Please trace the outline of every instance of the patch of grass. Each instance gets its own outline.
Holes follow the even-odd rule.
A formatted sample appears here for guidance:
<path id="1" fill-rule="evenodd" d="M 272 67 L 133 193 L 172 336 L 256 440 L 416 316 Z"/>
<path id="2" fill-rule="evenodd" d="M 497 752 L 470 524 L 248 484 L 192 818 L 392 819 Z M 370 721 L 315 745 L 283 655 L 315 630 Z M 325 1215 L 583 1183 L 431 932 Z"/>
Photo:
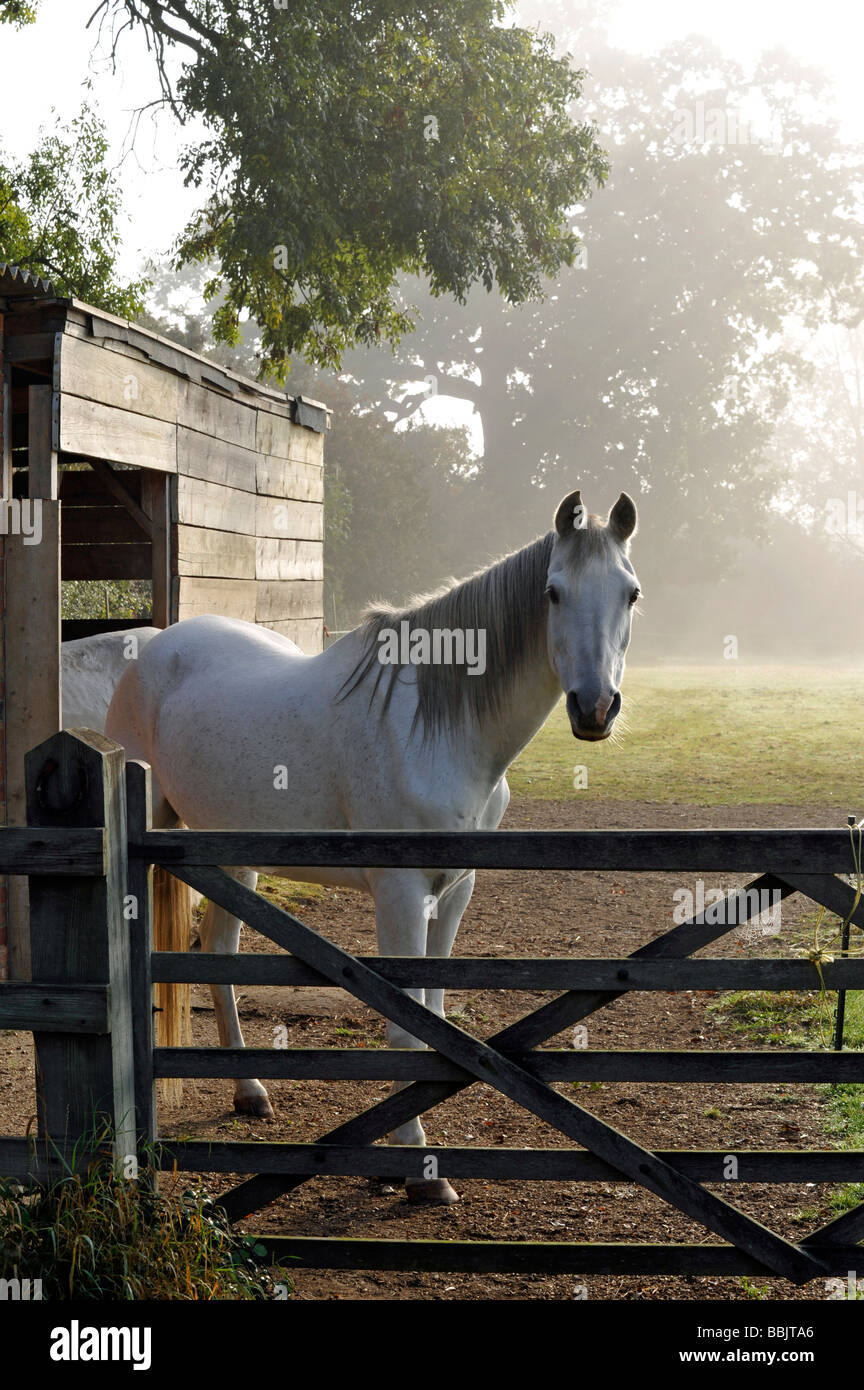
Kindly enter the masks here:
<path id="1" fill-rule="evenodd" d="M 712 666 L 667 668 L 629 667 L 623 680 L 623 730 L 607 742 L 589 744 L 573 738 L 562 700 L 544 727 L 516 761 L 507 776 L 515 794 L 541 799 L 602 798 L 713 805 L 734 804 L 790 804 L 807 801 L 836 804 L 842 815 L 860 805 L 864 771 L 864 746 L 857 735 L 864 681 L 864 670 L 832 670 L 830 703 L 825 702 L 824 672 L 818 668 L 749 667 L 723 660 Z M 587 767 L 588 788 L 574 790 L 574 766 Z"/>
<path id="2" fill-rule="evenodd" d="M 768 1285 L 755 1285 L 747 1276 L 743 1276 L 740 1281 L 746 1297 L 753 1300 L 764 1300 L 770 1298 L 770 1290 Z"/>
<path id="3" fill-rule="evenodd" d="M 814 1048 L 820 1045 L 819 1036 L 820 1002 L 818 992 L 772 991 L 748 991 L 727 992 L 707 1005 L 707 1011 L 715 1015 L 732 1031 L 761 1042 L 801 1049 Z"/>
<path id="4" fill-rule="evenodd" d="M 831 1046 L 836 995 L 829 992 L 824 999 L 817 993 L 743 991 L 724 995 L 707 1006 L 733 1030 L 756 1040 L 794 1048 L 818 1050 Z M 822 1090 L 829 1098 L 826 1132 L 843 1148 L 864 1149 L 864 1085 L 850 1083 L 825 1086 Z M 847 992 L 844 1032 L 844 1047 L 854 1050 L 864 1049 L 864 991 Z M 864 1202 L 864 1182 L 831 1188 L 830 1204 L 838 1214 Z M 788 1103 L 795 1098 L 783 1095 L 776 1098 L 776 1104 Z M 799 1215 L 815 1218 L 819 1214 L 806 1212 Z"/>
<path id="5" fill-rule="evenodd" d="M 326 890 L 323 885 L 291 880 L 274 875 L 263 875 L 259 877 L 258 888 L 266 897 L 284 910 L 295 913 L 311 900 L 319 899 L 325 896 Z"/>
<path id="6" fill-rule="evenodd" d="M 44 1188 L 26 1192 L 17 1183 L 0 1180 L 0 1278 L 41 1280 L 43 1300 L 268 1300 L 282 1295 L 260 1259 L 267 1252 L 252 1239 L 232 1231 L 223 1212 L 203 1190 L 190 1189 L 162 1195 L 141 1179 L 134 1181 L 120 1175 L 109 1156 L 93 1160 L 84 1172 L 70 1172 Z"/>

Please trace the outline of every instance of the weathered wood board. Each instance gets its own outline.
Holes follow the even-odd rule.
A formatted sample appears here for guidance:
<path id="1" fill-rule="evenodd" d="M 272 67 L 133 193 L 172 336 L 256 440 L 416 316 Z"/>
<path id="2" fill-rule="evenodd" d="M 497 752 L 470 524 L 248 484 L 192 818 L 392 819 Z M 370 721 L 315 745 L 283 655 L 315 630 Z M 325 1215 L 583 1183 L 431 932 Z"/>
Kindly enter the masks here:
<path id="1" fill-rule="evenodd" d="M 277 497 L 259 496 L 257 500 L 256 523 L 256 535 L 263 537 L 318 541 L 323 542 L 323 509 L 320 504 Z"/>
<path id="2" fill-rule="evenodd" d="M 248 405 L 190 381 L 179 381 L 178 421 L 180 425 L 254 452 L 257 448 L 256 439 L 258 410 L 252 404 Z"/>
<path id="3" fill-rule="evenodd" d="M 322 650 L 323 638 L 323 617 L 269 622 L 259 624 L 286 637 L 297 645 L 306 655 L 314 655 Z"/>
<path id="4" fill-rule="evenodd" d="M 323 546 L 319 541 L 286 540 L 259 537 L 255 543 L 255 559 L 254 572 L 257 579 L 264 581 L 297 580 L 319 580 L 323 578 Z"/>
<path id="5" fill-rule="evenodd" d="M 180 475 L 177 480 L 177 505 L 174 519 L 177 523 L 209 529 L 255 536 L 258 498 L 252 493 L 220 484 Z"/>
<path id="6" fill-rule="evenodd" d="M 255 580 L 244 580 L 208 577 L 180 576 L 175 582 L 177 589 L 177 614 L 179 620 L 204 614 L 217 614 L 250 622 L 255 622 L 257 584 Z"/>
<path id="7" fill-rule="evenodd" d="M 296 460 L 288 460 L 269 455 L 259 456 L 257 460 L 257 491 L 265 495 L 297 499 L 302 501 L 322 503 L 324 499 L 323 466 L 317 462 L 303 462 Z"/>
<path id="8" fill-rule="evenodd" d="M 176 424 L 180 378 L 149 363 L 86 340 L 64 336 L 61 345 L 59 364 L 60 389 L 63 393 L 153 419 Z"/>
<path id="9" fill-rule="evenodd" d="M 255 580 L 256 574 L 256 539 L 252 536 L 194 526 L 176 525 L 176 562 L 178 575 L 203 577 L 222 577 L 228 579 Z"/>
<path id="10" fill-rule="evenodd" d="M 315 618 L 323 622 L 323 586 L 321 581 L 299 581 L 259 582 L 257 586 L 256 621 L 266 623 L 305 618 Z"/>
<path id="11" fill-rule="evenodd" d="M 257 489 L 256 475 L 259 457 L 256 453 L 225 440 L 204 434 L 181 425 L 178 431 L 177 455 L 179 472 L 188 476 L 254 493 Z"/>
<path id="12" fill-rule="evenodd" d="M 59 399 L 59 450 L 83 458 L 100 459 L 175 473 L 177 465 L 177 430 L 174 424 L 61 392 Z"/>
<path id="13" fill-rule="evenodd" d="M 323 436 L 296 424 L 276 413 L 259 409 L 258 413 L 256 449 L 260 455 L 273 455 L 279 458 L 321 465 L 323 458 Z"/>

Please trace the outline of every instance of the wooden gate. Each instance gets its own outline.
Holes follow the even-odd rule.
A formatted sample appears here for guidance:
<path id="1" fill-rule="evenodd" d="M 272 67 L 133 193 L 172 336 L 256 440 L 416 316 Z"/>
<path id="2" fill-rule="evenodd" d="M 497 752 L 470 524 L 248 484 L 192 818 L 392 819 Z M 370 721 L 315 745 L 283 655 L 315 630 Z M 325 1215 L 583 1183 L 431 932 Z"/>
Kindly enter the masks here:
<path id="1" fill-rule="evenodd" d="M 373 1175 L 385 1178 L 422 1177 L 429 1156 L 451 1178 L 626 1182 L 641 1185 L 696 1221 L 722 1243 L 684 1245 L 388 1240 L 261 1236 L 275 1259 L 306 1267 L 601 1274 L 775 1274 L 799 1283 L 864 1268 L 864 1204 L 845 1213 L 793 1245 L 704 1186 L 740 1182 L 847 1182 L 864 1180 L 864 1152 L 738 1151 L 735 1179 L 727 1179 L 729 1152 L 649 1151 L 554 1089 L 555 1081 L 864 1082 L 864 1053 L 784 1051 L 640 1052 L 542 1048 L 543 1043 L 631 990 L 813 989 L 819 978 L 810 960 L 689 959 L 759 909 L 758 894 L 798 892 L 846 917 L 855 897 L 838 875 L 853 867 L 848 834 L 843 830 L 538 832 L 206 832 L 152 830 L 149 811 L 149 771 L 134 762 L 126 768 L 127 820 L 108 824 L 109 862 L 116 862 L 115 841 L 122 838 L 126 893 L 136 912 L 130 920 L 129 990 L 134 1018 L 132 1050 L 138 1141 L 154 1142 L 162 1166 L 250 1175 L 218 1200 L 238 1220 L 318 1175 Z M 354 957 L 214 866 L 295 864 L 746 873 L 763 871 L 721 907 L 701 913 L 623 959 L 431 959 Z M 337 985 L 426 1043 L 429 1050 L 153 1048 L 151 986 L 156 982 Z M 158 1077 L 231 1077 L 251 1073 L 263 1078 L 396 1079 L 410 1084 L 311 1143 L 222 1143 L 158 1139 L 153 1088 Z M 479 1081 L 491 1086 L 552 1126 L 579 1149 L 517 1150 L 430 1146 L 422 1149 L 377 1145 L 388 1132 Z M 243 957 L 152 952 L 150 867 L 159 863 L 289 953 Z M 489 1039 L 478 1040 L 401 992 L 407 986 L 561 991 L 556 997 Z M 67 733 L 31 754 L 35 787 L 39 768 L 79 760 L 84 781 L 94 779 L 93 762 L 116 756 Z M 864 988 L 864 960 L 839 959 L 821 966 L 827 989 Z M 42 825 L 70 824 L 43 794 L 35 813 Z M 864 903 L 851 920 L 864 927 Z"/>

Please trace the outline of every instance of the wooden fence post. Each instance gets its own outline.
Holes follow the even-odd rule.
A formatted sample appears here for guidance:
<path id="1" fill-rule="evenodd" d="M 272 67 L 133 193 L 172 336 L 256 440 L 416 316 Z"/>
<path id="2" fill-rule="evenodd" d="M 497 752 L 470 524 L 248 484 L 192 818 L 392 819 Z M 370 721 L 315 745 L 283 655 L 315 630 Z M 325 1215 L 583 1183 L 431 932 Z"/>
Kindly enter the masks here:
<path id="1" fill-rule="evenodd" d="M 36 1035 L 37 1090 L 40 1136 L 66 1148 L 111 1129 L 115 1159 L 123 1163 L 125 1176 L 137 1176 L 130 972 L 130 925 L 127 919 L 125 761 L 123 748 L 101 735 L 84 729 L 56 734 L 28 753 L 26 760 L 28 823 L 32 826 L 104 826 L 106 847 L 105 874 L 98 877 L 30 876 L 32 975 L 34 982 L 109 984 L 109 1033 L 81 1036 L 43 1033 Z"/>
<path id="2" fill-rule="evenodd" d="M 135 859 L 128 862 L 128 891 L 133 914 L 131 921 L 131 975 L 133 999 L 133 1050 L 138 1141 L 145 1157 L 156 1138 L 157 1128 L 153 1049 L 154 1027 L 151 955 L 153 948 L 153 867 L 144 860 Z M 127 825 L 129 837 L 135 839 L 152 828 L 151 775 L 149 764 L 132 760 L 126 764 Z"/>

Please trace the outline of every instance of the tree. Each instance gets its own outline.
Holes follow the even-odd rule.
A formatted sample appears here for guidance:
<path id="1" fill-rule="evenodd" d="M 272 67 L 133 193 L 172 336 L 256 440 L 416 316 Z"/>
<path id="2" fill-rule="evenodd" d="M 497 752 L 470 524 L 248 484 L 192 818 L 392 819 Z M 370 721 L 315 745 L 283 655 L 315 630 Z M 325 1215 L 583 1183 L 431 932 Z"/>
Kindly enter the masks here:
<path id="1" fill-rule="evenodd" d="M 811 335 L 824 322 L 854 324 L 863 313 L 864 228 L 860 215 L 861 151 L 843 148 L 830 113 L 827 80 L 784 55 L 766 55 L 752 75 L 695 37 L 648 58 L 614 51 L 593 26 L 590 30 L 591 63 L 581 107 L 596 121 L 612 158 L 610 185 L 577 218 L 586 253 L 584 267 L 563 271 L 542 302 L 517 308 L 474 294 L 464 307 L 421 300 L 421 324 L 392 353 L 349 353 L 344 365 L 381 408 L 408 419 L 426 399 L 426 391 L 412 395 L 406 383 L 433 376 L 439 394 L 470 400 L 482 418 L 484 449 L 477 510 L 486 520 L 481 536 L 495 550 L 513 545 L 545 524 L 556 495 L 581 482 L 592 507 L 624 486 L 639 499 L 658 552 L 647 561 L 646 586 L 683 577 L 675 556 L 703 562 L 723 553 L 730 536 L 754 539 L 769 533 L 779 470 L 769 443 L 791 393 L 807 380 L 807 360 L 782 335 L 787 320 L 795 317 Z M 772 150 L 736 122 L 755 83 L 765 94 L 778 142 Z M 699 115 L 725 119 L 724 138 L 700 138 L 697 118 L 690 138 L 681 139 L 682 114 Z M 564 33 L 568 47 L 582 48 L 580 33 Z M 411 300 L 423 289 L 408 283 L 403 292 Z"/>
<path id="2" fill-rule="evenodd" d="M 579 247 L 567 211 L 603 182 L 607 163 L 590 126 L 569 114 L 580 97 L 582 75 L 554 53 L 551 39 L 507 23 L 510 5 L 503 0 L 443 0 L 397 4 L 387 0 L 293 0 L 291 4 L 241 0 L 102 0 L 98 13 L 114 54 L 126 28 L 143 30 L 153 53 L 164 100 L 180 120 L 200 119 L 212 133 L 182 154 L 187 180 L 203 191 L 204 203 L 178 243 L 177 264 L 197 260 L 214 266 L 209 292 L 222 298 L 213 328 L 222 341 L 236 343 L 246 313 L 260 325 L 263 357 L 270 371 L 283 376 L 293 355 L 334 366 L 347 346 L 397 341 L 414 320 L 393 291 L 399 272 L 425 277 L 435 295 L 463 298 L 478 283 L 516 304 L 540 296 L 544 279 L 572 261 Z M 26 19 L 28 7 L 0 0 L 0 17 Z"/>
<path id="3" fill-rule="evenodd" d="M 114 176 L 105 163 L 107 144 L 103 124 L 86 103 L 71 124 L 43 137 L 26 160 L 11 163 L 0 156 L 0 261 L 14 264 L 50 280 L 61 294 L 67 294 L 124 317 L 135 318 L 143 309 L 146 281 L 123 282 L 117 275 L 115 263 L 120 237 L 118 226 L 120 197 Z"/>

